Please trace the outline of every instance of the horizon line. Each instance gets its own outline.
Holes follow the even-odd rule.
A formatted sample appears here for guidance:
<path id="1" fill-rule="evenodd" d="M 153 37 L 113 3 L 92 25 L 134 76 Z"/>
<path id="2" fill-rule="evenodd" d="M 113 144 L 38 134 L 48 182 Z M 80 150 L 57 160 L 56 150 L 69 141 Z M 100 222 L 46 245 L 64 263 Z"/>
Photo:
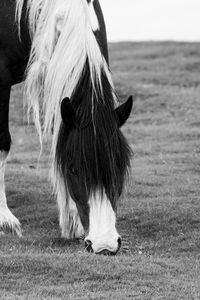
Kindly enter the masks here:
<path id="1" fill-rule="evenodd" d="M 165 43 L 169 42 L 174 43 L 200 43 L 200 40 L 187 40 L 171 39 L 140 39 L 142 40 L 136 39 L 121 39 L 117 40 L 113 39 L 108 39 L 108 43 L 142 43 L 146 42 L 147 43 Z"/>

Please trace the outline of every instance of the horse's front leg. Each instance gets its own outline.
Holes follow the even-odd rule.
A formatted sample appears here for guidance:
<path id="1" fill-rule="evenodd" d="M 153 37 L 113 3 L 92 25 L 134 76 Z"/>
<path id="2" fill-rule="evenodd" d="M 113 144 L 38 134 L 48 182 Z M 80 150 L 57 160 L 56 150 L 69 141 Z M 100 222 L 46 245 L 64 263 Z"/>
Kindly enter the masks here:
<path id="1" fill-rule="evenodd" d="M 64 185 L 61 180 L 59 183 L 59 188 L 57 191 L 57 201 L 59 212 L 59 221 L 61 232 L 61 234 L 62 238 L 67 239 L 77 239 L 84 238 L 84 231 L 75 202 L 72 199 L 68 191 L 66 192 Z"/>
<path id="2" fill-rule="evenodd" d="M 5 191 L 4 174 L 5 176 L 5 167 L 8 154 L 10 149 L 11 139 L 8 127 L 8 118 L 9 106 L 10 88 L 2 88 L 1 86 L 0 93 L 0 230 L 2 229 L 6 231 L 11 231 L 9 232 L 15 233 L 19 236 L 21 236 L 21 233 L 20 224 L 18 220 L 12 213 L 9 209 L 7 205 L 7 201 Z"/>

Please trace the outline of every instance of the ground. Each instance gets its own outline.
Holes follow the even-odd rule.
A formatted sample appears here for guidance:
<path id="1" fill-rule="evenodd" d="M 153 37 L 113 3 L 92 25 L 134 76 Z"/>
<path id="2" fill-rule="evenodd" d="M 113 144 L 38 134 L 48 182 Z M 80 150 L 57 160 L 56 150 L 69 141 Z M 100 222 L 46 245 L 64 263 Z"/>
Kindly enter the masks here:
<path id="1" fill-rule="evenodd" d="M 23 111 L 22 96 L 22 86 L 13 87 L 11 102 L 11 117 L 12 147 L 6 171 L 6 186 L 9 206 L 22 223 L 23 235 L 21 239 L 8 235 L 0 235 L 0 299 L 118 299 L 157 300 L 200 299 L 200 122 L 200 44 L 174 43 L 122 43 L 110 45 L 111 68 L 117 91 L 122 102 L 132 93 L 134 100 L 134 106 L 130 119 L 123 130 L 133 150 L 132 170 L 125 195 L 119 205 L 117 226 L 123 240 L 122 249 L 116 257 L 104 257 L 86 253 L 82 242 L 63 242 L 60 238 L 56 204 L 51 194 L 51 189 L 48 179 L 48 159 L 49 147 L 46 143 L 38 168 L 39 143 L 33 124 L 27 126 L 26 115 Z"/>

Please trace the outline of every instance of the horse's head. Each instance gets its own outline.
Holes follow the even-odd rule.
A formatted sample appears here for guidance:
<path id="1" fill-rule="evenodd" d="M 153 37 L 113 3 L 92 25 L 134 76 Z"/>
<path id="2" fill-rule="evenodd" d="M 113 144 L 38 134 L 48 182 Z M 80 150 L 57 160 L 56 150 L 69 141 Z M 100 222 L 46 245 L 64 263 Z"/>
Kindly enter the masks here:
<path id="1" fill-rule="evenodd" d="M 83 106 L 81 109 L 76 107 L 66 97 L 61 104 L 61 110 L 62 122 L 58 139 L 57 150 L 57 163 L 60 171 L 63 177 L 66 181 L 66 188 L 76 204 L 83 227 L 85 231 L 85 244 L 88 251 L 91 252 L 107 254 L 116 254 L 121 245 L 121 239 L 116 229 L 116 212 L 117 202 L 122 192 L 126 175 L 130 161 L 130 155 L 131 151 L 120 129 L 129 117 L 132 106 L 132 96 L 127 101 L 116 109 L 109 108 L 104 103 L 100 102 L 95 107 L 92 118 L 82 118 Z"/>

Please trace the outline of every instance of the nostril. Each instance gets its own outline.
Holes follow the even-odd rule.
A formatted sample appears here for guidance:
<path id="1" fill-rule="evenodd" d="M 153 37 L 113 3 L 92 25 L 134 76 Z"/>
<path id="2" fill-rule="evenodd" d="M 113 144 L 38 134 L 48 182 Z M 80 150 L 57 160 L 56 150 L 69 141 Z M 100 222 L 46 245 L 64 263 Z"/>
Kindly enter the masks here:
<path id="1" fill-rule="evenodd" d="M 117 241 L 118 243 L 118 248 L 117 250 L 118 252 L 121 247 L 122 243 L 122 239 L 119 237 Z"/>
<path id="2" fill-rule="evenodd" d="M 92 242 L 89 240 L 85 240 L 85 247 L 88 252 L 91 253 L 93 252 L 92 246 Z"/>

